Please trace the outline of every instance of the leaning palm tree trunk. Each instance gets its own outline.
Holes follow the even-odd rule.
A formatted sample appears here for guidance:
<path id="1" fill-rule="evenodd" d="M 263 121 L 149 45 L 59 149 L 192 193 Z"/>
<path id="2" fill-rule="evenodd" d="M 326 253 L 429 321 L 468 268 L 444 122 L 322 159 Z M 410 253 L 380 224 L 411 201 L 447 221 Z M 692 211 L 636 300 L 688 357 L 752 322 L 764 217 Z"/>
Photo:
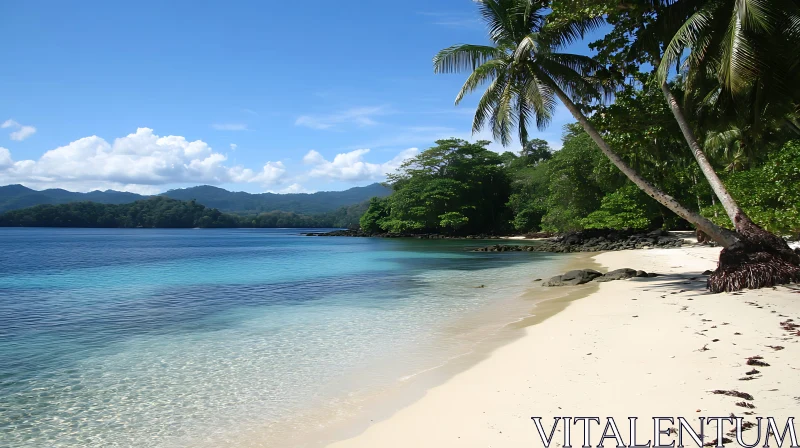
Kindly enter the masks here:
<path id="1" fill-rule="evenodd" d="M 747 223 L 755 225 L 739 207 L 735 200 L 732 198 L 703 151 L 695 135 L 676 98 L 669 87 L 666 82 L 662 82 L 661 87 L 662 91 L 671 110 L 700 168 L 710 185 L 712 189 L 720 201 L 727 214 L 733 223 L 737 231 L 741 231 L 739 223 Z"/>
<path id="2" fill-rule="evenodd" d="M 647 194 L 664 206 L 696 226 L 724 247 L 733 247 L 738 241 L 738 236 L 734 233 L 715 224 L 695 211 L 690 210 L 680 204 L 677 200 L 648 181 L 632 168 L 614 151 L 610 147 L 586 117 L 558 85 L 553 84 L 552 87 L 555 93 L 597 145 L 613 164 L 635 184 Z"/>
<path id="3" fill-rule="evenodd" d="M 800 251 L 792 251 L 783 239 L 763 229 L 753 222 L 730 195 L 700 146 L 698 141 L 676 98 L 664 80 L 660 87 L 699 166 L 732 222 L 739 237 L 735 245 L 725 246 L 721 253 L 717 269 L 709 278 L 708 284 L 710 289 L 715 292 L 755 288 L 800 281 Z"/>

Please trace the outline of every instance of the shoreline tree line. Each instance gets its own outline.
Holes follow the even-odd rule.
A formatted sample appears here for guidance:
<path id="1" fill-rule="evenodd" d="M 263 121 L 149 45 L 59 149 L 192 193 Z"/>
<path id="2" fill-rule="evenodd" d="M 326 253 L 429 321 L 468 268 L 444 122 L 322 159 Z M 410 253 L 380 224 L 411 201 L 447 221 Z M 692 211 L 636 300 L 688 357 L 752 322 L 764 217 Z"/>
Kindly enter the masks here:
<path id="1" fill-rule="evenodd" d="M 243 214 L 227 213 L 199 204 L 195 200 L 183 201 L 160 196 L 124 204 L 107 204 L 85 201 L 54 205 L 42 205 L 0 213 L 0 227 L 75 227 L 98 228 L 298 228 L 351 227 L 355 225 L 368 206 L 367 202 L 339 208 L 331 212 L 308 215 L 282 211 L 274 211 L 255 214 Z"/>
<path id="2" fill-rule="evenodd" d="M 559 101 L 566 107 L 602 153 L 638 189 L 697 228 L 723 247 L 717 268 L 707 281 L 711 292 L 740 290 L 800 281 L 800 251 L 793 251 L 783 239 L 756 224 L 731 194 L 711 159 L 708 150 L 722 144 L 733 145 L 743 158 L 761 149 L 749 146 L 759 142 L 774 125 L 800 133 L 797 123 L 800 101 L 800 49 L 796 44 L 800 35 L 800 0 L 541 0 L 475 0 L 479 13 L 487 28 L 490 45 L 459 44 L 441 50 L 433 59 L 434 73 L 470 73 L 455 100 L 457 105 L 469 93 L 483 89 L 473 120 L 474 131 L 488 127 L 496 140 L 508 145 L 515 130 L 521 143 L 528 139 L 528 126 L 547 127 Z M 613 145 L 613 135 L 603 134 L 596 122 L 604 113 L 596 109 L 612 101 L 624 88 L 659 88 L 679 130 L 683 145 L 730 220 L 732 229 L 717 224 L 634 167 L 622 153 L 626 148 Z M 569 45 L 582 39 L 591 31 L 611 28 L 604 36 L 590 45 L 598 54 L 589 56 L 564 52 Z"/>

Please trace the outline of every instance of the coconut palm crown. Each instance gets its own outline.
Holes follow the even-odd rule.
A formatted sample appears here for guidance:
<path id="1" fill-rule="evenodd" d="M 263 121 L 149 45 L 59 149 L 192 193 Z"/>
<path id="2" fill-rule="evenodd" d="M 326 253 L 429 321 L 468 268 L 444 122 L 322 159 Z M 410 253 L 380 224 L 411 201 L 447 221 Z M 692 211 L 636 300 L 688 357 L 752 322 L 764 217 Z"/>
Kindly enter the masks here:
<path id="1" fill-rule="evenodd" d="M 482 18 L 487 24 L 492 45 L 459 44 L 442 50 L 434 57 L 434 70 L 437 74 L 472 71 L 454 101 L 458 105 L 466 95 L 483 86 L 489 84 L 478 103 L 473 123 L 473 132 L 479 132 L 488 124 L 495 139 L 506 145 L 510 144 L 512 131 L 516 127 L 520 142 L 527 142 L 529 122 L 535 121 L 540 131 L 549 125 L 557 103 L 555 89 L 559 88 L 576 101 L 598 98 L 609 93 L 596 75 L 604 68 L 588 56 L 560 53 L 558 49 L 582 36 L 585 31 L 601 24 L 600 18 L 561 26 L 548 26 L 546 22 L 547 9 L 532 0 L 477 0 Z"/>

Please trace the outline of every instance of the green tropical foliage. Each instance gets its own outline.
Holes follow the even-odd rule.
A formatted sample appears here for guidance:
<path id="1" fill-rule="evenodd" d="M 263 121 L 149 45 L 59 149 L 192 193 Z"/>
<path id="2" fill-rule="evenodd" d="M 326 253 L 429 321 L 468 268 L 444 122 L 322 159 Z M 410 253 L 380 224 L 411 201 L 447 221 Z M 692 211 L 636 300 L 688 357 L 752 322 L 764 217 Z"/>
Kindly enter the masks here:
<path id="1" fill-rule="evenodd" d="M 800 141 L 789 141 L 776 152 L 770 153 L 768 159 L 764 164 L 753 169 L 728 174 L 724 179 L 731 193 L 754 221 L 767 230 L 774 233 L 800 237 Z M 731 225 L 719 216 L 725 216 L 719 205 L 705 207 L 704 212 L 710 216 L 716 216 L 721 225 Z"/>
<path id="2" fill-rule="evenodd" d="M 239 215 L 220 212 L 218 209 L 206 207 L 194 201 L 180 201 L 161 196 L 125 204 L 106 204 L 91 202 L 75 202 L 57 205 L 40 205 L 23 209 L 10 211 L 0 215 L 0 226 L 57 227 L 122 228 L 232 228 L 237 227 L 268 228 L 357 227 L 359 218 L 367 208 L 367 202 L 343 208 L 329 213 L 313 215 L 303 215 L 292 212 L 273 211 L 254 215 Z"/>
<path id="3" fill-rule="evenodd" d="M 386 200 L 373 200 L 361 221 L 362 228 L 369 231 L 379 230 L 396 233 L 411 232 L 473 233 L 496 232 L 508 226 L 510 213 L 506 205 L 510 194 L 510 181 L 501 156 L 487 149 L 488 141 L 469 142 L 454 138 L 436 141 L 436 145 L 404 163 L 396 174 L 388 176 L 393 192 Z"/>

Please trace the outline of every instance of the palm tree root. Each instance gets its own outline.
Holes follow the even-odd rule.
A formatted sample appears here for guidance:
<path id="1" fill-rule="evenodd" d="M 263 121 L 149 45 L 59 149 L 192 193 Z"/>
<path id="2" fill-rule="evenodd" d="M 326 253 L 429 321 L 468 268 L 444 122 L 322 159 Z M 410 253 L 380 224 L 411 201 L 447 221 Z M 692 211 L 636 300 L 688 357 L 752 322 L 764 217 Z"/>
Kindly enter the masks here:
<path id="1" fill-rule="evenodd" d="M 736 227 L 741 240 L 735 244 L 722 250 L 720 254 L 717 270 L 712 273 L 708 279 L 707 284 L 708 289 L 714 293 L 738 291 L 744 289 L 754 289 L 773 286 L 795 282 L 800 282 L 800 249 L 792 250 L 783 239 L 772 234 L 751 223 L 743 223 Z"/>

